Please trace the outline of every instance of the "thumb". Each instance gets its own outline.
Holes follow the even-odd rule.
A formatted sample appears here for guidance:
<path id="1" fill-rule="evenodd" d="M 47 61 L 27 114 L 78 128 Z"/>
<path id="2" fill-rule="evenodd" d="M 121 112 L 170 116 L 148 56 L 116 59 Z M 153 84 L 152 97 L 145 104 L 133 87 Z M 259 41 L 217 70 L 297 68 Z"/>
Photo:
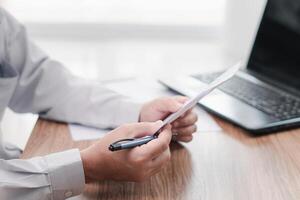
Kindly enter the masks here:
<path id="1" fill-rule="evenodd" d="M 132 137 L 133 137 L 137 138 L 146 136 L 151 135 L 153 135 L 155 133 L 162 127 L 163 123 L 160 119 L 159 121 L 153 122 L 143 122 L 131 125 L 132 127 Z"/>
<path id="2" fill-rule="evenodd" d="M 182 103 L 178 101 L 174 98 L 165 98 L 167 99 L 163 99 L 160 103 L 160 111 L 164 112 L 168 112 L 173 113 L 177 111 L 182 107 L 183 103 Z"/>

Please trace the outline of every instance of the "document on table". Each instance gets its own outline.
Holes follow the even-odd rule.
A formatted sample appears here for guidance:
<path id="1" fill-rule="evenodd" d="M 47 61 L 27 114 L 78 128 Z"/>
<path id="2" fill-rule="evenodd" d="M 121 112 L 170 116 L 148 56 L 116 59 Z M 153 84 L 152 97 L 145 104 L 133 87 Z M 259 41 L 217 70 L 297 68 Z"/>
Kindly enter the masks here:
<path id="1" fill-rule="evenodd" d="M 91 140 L 99 139 L 105 136 L 105 134 L 109 132 L 111 130 L 103 129 L 99 129 L 91 127 L 84 126 L 77 124 L 69 124 L 69 130 L 71 134 L 72 138 L 74 141 Z"/>

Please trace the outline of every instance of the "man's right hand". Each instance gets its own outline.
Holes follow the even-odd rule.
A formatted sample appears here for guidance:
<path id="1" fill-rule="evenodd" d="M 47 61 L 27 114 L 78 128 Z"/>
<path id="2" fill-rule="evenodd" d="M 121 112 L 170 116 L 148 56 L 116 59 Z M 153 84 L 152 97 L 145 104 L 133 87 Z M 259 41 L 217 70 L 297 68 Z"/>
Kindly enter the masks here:
<path id="1" fill-rule="evenodd" d="M 164 164 L 170 160 L 170 152 L 169 145 L 172 135 L 171 130 L 171 126 L 167 126 L 160 134 L 158 138 L 149 142 L 149 143 L 133 149 L 114 152 L 109 151 L 108 148 L 110 144 L 118 140 L 128 138 L 137 138 L 149 135 L 153 135 L 158 129 L 162 123 L 162 120 L 154 123 L 146 122 L 124 125 L 112 131 L 92 146 L 80 152 L 81 153 L 86 181 L 87 182 L 94 180 L 105 180 L 128 181 L 143 181 L 160 171 Z"/>

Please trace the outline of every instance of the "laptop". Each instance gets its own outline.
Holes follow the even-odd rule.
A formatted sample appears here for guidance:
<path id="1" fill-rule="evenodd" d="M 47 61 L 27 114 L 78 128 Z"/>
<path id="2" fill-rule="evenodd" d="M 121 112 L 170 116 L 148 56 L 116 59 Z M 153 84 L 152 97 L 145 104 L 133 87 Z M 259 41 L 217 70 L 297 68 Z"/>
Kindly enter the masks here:
<path id="1" fill-rule="evenodd" d="M 300 0 L 269 0 L 266 5 L 246 66 L 241 70 L 230 80 L 218 88 L 218 90 L 207 96 L 199 102 L 204 109 L 249 131 L 254 134 L 261 134 L 283 130 L 295 127 L 300 127 Z M 184 95 L 193 96 L 201 86 L 214 80 L 220 73 L 213 73 L 211 74 L 204 74 L 194 75 L 190 77 L 182 77 L 161 79 L 160 81 L 169 88 Z"/>

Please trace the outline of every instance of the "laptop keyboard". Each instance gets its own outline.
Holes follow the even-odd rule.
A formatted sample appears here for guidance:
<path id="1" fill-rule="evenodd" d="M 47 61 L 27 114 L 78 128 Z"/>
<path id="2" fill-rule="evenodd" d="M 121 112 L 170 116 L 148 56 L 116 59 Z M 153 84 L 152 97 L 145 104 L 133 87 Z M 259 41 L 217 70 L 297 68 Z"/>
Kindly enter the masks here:
<path id="1" fill-rule="evenodd" d="M 276 91 L 253 83 L 244 79 L 234 76 L 233 78 L 225 83 L 219 87 L 220 90 L 260 110 L 264 112 L 269 115 L 281 120 L 286 120 L 294 118 L 300 117 L 300 99 L 283 92 Z M 211 73 L 213 74 L 199 75 L 194 77 L 205 83 L 209 83 L 215 79 L 221 73 Z"/>

